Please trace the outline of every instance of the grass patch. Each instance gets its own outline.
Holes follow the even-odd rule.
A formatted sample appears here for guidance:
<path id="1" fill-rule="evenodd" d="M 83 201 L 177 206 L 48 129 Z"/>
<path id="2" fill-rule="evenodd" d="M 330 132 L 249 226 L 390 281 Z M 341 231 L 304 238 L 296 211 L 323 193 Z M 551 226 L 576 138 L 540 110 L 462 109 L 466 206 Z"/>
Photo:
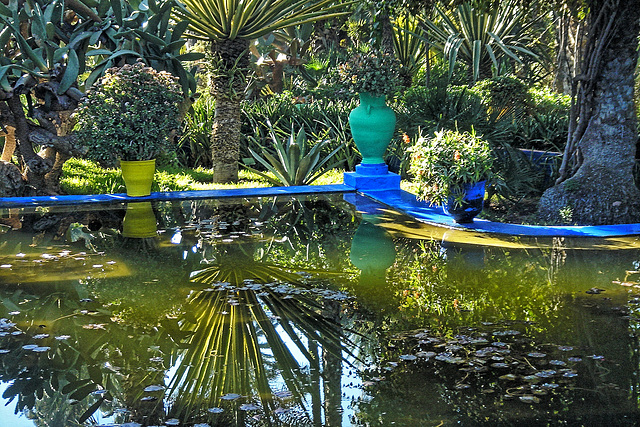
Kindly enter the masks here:
<path id="1" fill-rule="evenodd" d="M 61 180 L 61 189 L 65 194 L 74 195 L 104 194 L 125 193 L 125 188 L 120 168 L 103 168 L 93 161 L 73 158 L 65 163 Z M 158 169 L 155 174 L 152 191 L 157 192 L 224 189 L 268 187 L 270 183 L 255 173 L 243 169 L 239 170 L 239 182 L 231 184 L 212 184 L 213 170 L 200 168 L 194 169 L 188 169 L 172 167 Z M 314 182 L 314 185 L 321 185 L 342 183 L 342 170 L 331 170 Z"/>

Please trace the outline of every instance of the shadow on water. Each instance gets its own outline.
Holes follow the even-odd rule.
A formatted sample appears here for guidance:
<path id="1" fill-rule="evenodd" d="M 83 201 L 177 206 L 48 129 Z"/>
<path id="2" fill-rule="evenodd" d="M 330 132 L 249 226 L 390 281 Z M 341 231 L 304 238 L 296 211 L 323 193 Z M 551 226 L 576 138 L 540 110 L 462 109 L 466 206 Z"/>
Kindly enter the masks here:
<path id="1" fill-rule="evenodd" d="M 0 250 L 0 373 L 4 400 L 38 426 L 139 424 L 144 425 L 292 426 L 569 425 L 634 425 L 638 421 L 640 285 L 640 255 L 633 238 L 601 240 L 550 239 L 539 241 L 479 235 L 462 236 L 415 222 L 380 206 L 363 214 L 339 196 L 152 203 L 92 207 L 83 212 L 70 207 L 20 210 L 18 223 L 12 210 L 10 226 L 3 228 Z"/>

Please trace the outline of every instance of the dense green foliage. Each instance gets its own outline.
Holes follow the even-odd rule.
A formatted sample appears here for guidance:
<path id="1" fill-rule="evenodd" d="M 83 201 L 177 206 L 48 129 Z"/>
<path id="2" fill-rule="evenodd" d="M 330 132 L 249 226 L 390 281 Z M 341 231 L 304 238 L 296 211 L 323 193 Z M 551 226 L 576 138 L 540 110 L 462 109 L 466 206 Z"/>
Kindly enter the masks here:
<path id="1" fill-rule="evenodd" d="M 399 82 L 399 62 L 391 55 L 380 52 L 372 51 L 366 53 L 354 52 L 347 61 L 338 68 L 344 84 L 352 94 L 365 93 L 370 93 L 373 95 L 386 95 L 394 93 Z"/>
<path id="2" fill-rule="evenodd" d="M 107 166 L 115 166 L 119 160 L 133 161 L 155 159 L 159 154 L 167 155 L 176 149 L 170 136 L 179 126 L 179 104 L 182 100 L 182 93 L 175 77 L 166 72 L 159 72 L 138 62 L 132 65 L 109 69 L 105 75 L 87 94 L 76 113 L 77 122 L 76 131 L 79 138 L 92 147 L 86 157 L 94 159 Z"/>
<path id="3" fill-rule="evenodd" d="M 494 160 L 489 144 L 474 133 L 451 131 L 443 130 L 435 133 L 434 137 L 429 138 L 420 137 L 412 147 L 411 166 L 410 172 L 414 175 L 419 197 L 434 204 L 445 204 L 450 197 L 455 197 L 458 202 L 465 196 L 464 189 L 464 184 L 472 184 L 491 179 L 493 175 L 492 168 Z"/>

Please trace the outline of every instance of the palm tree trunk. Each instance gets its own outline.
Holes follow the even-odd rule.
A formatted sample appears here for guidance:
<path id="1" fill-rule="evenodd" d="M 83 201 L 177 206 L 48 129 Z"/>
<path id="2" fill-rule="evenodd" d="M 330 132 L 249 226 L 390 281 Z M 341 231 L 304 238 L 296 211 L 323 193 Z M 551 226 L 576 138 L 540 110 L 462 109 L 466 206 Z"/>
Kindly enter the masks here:
<path id="1" fill-rule="evenodd" d="M 583 68 L 583 87 L 587 88 L 578 105 L 581 109 L 577 133 L 580 137 L 577 147 L 582 162 L 573 176 L 546 191 L 541 199 L 538 212 L 541 219 L 556 223 L 563 222 L 559 211 L 564 210 L 565 219 L 570 213 L 570 222 L 578 224 L 608 224 L 636 222 L 640 221 L 640 194 L 633 177 L 637 136 L 637 121 L 634 103 L 634 75 L 638 58 L 638 35 L 640 31 L 640 0 L 605 0 L 591 6 L 595 15 L 588 33 L 600 32 L 601 36 L 591 54 L 584 57 L 592 65 L 595 55 L 602 53 L 600 65 Z"/>
<path id="2" fill-rule="evenodd" d="M 239 149 L 241 134 L 241 116 L 240 103 L 243 98 L 246 84 L 246 74 L 249 64 L 249 58 L 248 53 L 249 41 L 241 39 L 224 39 L 212 43 L 212 53 L 215 60 L 219 61 L 213 81 L 213 87 L 212 91 L 215 98 L 215 109 L 211 139 L 212 161 L 214 171 L 213 182 L 218 183 L 234 182 L 238 180 L 238 171 Z"/>

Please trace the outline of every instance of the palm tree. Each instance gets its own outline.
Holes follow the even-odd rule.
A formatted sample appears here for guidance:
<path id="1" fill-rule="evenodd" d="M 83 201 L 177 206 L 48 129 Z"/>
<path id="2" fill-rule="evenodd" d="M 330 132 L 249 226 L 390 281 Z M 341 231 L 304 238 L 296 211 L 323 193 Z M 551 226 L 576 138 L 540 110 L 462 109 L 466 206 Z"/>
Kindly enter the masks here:
<path id="1" fill-rule="evenodd" d="M 190 37 L 211 42 L 215 73 L 212 90 L 216 104 L 211 140 L 212 160 L 214 171 L 213 181 L 221 183 L 237 180 L 240 132 L 240 102 L 246 86 L 246 73 L 249 66 L 249 46 L 251 41 L 277 30 L 295 25 L 336 17 L 347 13 L 342 11 L 350 2 L 332 4 L 333 0 L 183 0 L 176 13 L 181 18 L 189 21 L 189 29 Z"/>

